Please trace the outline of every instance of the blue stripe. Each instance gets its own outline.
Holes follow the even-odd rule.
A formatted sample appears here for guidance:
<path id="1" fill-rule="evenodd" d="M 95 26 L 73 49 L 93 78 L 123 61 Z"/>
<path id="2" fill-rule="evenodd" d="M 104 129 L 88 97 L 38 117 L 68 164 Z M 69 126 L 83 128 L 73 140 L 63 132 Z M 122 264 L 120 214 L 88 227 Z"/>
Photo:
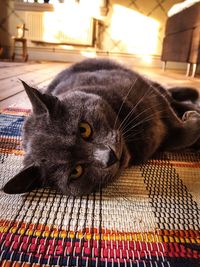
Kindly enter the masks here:
<path id="1" fill-rule="evenodd" d="M 17 136 L 21 136 L 21 132 L 22 124 L 24 123 L 25 117 L 26 116 L 19 116 L 7 114 L 0 114 L 0 135 L 7 136 L 12 136 L 16 137 Z"/>

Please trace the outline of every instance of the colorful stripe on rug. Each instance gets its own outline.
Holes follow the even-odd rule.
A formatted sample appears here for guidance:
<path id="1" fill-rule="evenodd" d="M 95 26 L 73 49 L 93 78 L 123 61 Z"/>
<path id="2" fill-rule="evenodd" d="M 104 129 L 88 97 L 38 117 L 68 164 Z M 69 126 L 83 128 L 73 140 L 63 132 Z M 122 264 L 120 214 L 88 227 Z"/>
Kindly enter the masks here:
<path id="1" fill-rule="evenodd" d="M 35 190 L 27 194 L 17 195 L 8 195 L 0 190 L 0 266 L 81 266 L 117 267 L 148 266 L 181 266 L 200 266 L 200 218 L 199 214 L 200 200 L 200 152 L 185 151 L 173 153 L 165 152 L 159 154 L 144 164 L 127 169 L 116 182 L 97 193 L 78 198 L 62 195 L 53 190 L 45 189 Z M 10 108 L 3 111 L 0 117 L 0 154 L 1 162 L 0 173 L 1 177 L 0 182 L 1 187 L 22 168 L 23 152 L 21 145 L 21 137 L 23 122 L 30 111 Z"/>

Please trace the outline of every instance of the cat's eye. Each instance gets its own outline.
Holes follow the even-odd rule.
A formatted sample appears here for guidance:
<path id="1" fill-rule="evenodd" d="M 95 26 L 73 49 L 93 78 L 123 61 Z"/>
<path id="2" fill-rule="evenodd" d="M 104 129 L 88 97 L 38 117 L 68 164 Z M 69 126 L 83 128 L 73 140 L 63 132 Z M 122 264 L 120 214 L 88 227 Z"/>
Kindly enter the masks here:
<path id="1" fill-rule="evenodd" d="M 83 173 L 83 169 L 82 165 L 77 165 L 72 172 L 70 176 L 71 179 L 75 179 L 80 177 Z"/>
<path id="2" fill-rule="evenodd" d="M 92 133 L 92 130 L 90 125 L 86 122 L 82 122 L 79 124 L 79 128 L 80 134 L 83 139 L 87 139 L 91 137 Z"/>

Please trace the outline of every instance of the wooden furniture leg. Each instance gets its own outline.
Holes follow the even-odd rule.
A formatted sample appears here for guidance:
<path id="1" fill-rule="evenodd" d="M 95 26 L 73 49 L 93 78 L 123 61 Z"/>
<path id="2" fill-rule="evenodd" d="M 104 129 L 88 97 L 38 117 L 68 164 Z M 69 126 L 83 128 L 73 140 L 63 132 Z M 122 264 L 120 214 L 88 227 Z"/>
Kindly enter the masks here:
<path id="1" fill-rule="evenodd" d="M 191 63 L 188 63 L 187 66 L 186 76 L 188 77 L 190 73 Z"/>
<path id="2" fill-rule="evenodd" d="M 27 61 L 28 60 L 27 47 L 27 41 L 25 40 L 23 40 L 23 57 L 24 61 Z"/>
<path id="3" fill-rule="evenodd" d="M 162 70 L 165 71 L 166 69 L 167 61 L 163 61 L 162 66 Z"/>
<path id="4" fill-rule="evenodd" d="M 22 46 L 19 48 L 22 49 L 22 54 L 18 54 L 18 55 L 22 56 L 23 60 L 26 62 L 28 60 L 27 45 L 27 39 L 23 38 L 18 38 L 14 37 L 13 40 L 13 47 L 12 51 L 13 50 L 11 59 L 12 59 L 13 62 L 15 59 L 15 55 L 17 55 L 15 52 L 16 47 L 15 46 L 18 41 L 19 44 L 20 42 Z"/>
<path id="5" fill-rule="evenodd" d="M 192 74 L 191 77 L 194 78 L 196 73 L 197 65 L 198 64 L 193 64 Z"/>

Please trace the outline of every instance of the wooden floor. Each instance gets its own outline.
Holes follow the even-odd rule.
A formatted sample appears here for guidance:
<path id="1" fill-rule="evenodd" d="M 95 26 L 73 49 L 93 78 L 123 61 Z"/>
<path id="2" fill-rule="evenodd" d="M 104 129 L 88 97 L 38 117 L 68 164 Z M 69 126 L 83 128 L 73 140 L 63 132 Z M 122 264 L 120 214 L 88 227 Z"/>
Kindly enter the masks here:
<path id="1" fill-rule="evenodd" d="M 55 76 L 58 73 L 63 69 L 70 65 L 68 64 L 60 63 L 42 62 L 20 63 L 0 62 L 0 107 L 3 108 L 10 106 L 23 107 L 27 108 L 30 107 L 30 104 L 25 93 L 22 85 L 20 79 L 35 87 L 41 89 L 46 87 Z"/>
<path id="2" fill-rule="evenodd" d="M 28 108 L 30 108 L 30 104 L 24 91 L 20 79 L 28 83 L 37 88 L 44 89 L 50 82 L 55 76 L 59 72 L 70 65 L 70 63 L 41 62 L 18 63 L 4 62 L 0 62 L 0 108 L 2 109 L 9 106 Z M 164 73 L 161 69 L 147 68 L 141 68 L 136 67 L 135 70 L 143 74 L 151 79 L 161 83 L 169 87 L 174 86 L 190 86 L 198 88 L 200 93 L 200 77 L 194 78 L 189 78 L 185 76 L 185 70 L 166 70 Z"/>

